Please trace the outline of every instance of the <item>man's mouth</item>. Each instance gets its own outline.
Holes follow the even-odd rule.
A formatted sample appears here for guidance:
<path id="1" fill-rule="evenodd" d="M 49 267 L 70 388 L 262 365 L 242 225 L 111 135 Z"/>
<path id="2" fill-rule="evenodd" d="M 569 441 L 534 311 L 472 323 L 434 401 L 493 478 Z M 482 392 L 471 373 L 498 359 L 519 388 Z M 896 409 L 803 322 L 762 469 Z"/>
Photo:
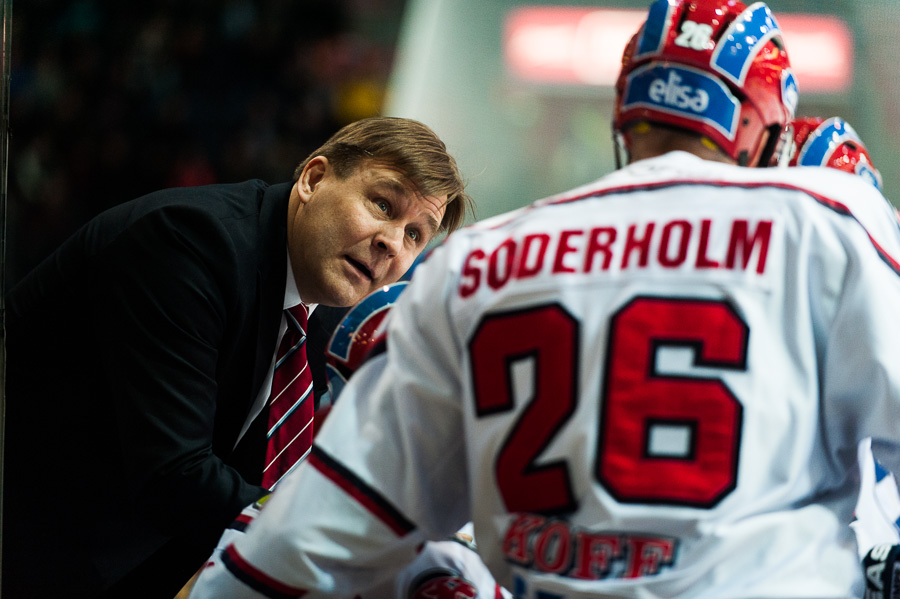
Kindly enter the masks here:
<path id="1" fill-rule="evenodd" d="M 363 273 L 366 277 L 370 279 L 374 279 L 372 271 L 364 264 L 348 256 L 345 258 L 358 270 Z"/>

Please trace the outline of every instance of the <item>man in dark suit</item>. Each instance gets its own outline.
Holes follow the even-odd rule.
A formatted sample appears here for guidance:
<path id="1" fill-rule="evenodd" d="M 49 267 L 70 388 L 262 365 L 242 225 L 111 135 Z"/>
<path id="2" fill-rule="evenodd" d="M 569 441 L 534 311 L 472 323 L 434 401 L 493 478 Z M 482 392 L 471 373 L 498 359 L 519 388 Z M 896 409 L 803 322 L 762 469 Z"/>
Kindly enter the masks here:
<path id="1" fill-rule="evenodd" d="M 164 190 L 120 205 L 93 219 L 7 294 L 7 403 L 3 538 L 3 597 L 172 598 L 211 552 L 224 527 L 247 505 L 269 492 L 260 485 L 265 445 L 265 399 L 283 311 L 291 295 L 316 308 L 350 306 L 378 287 L 400 279 L 429 241 L 460 226 L 471 206 L 454 160 L 431 129 L 408 119 L 374 117 L 344 127 L 296 169 L 293 183 L 270 185 L 262 181 Z M 314 346 L 314 308 L 308 355 L 322 351 Z"/>

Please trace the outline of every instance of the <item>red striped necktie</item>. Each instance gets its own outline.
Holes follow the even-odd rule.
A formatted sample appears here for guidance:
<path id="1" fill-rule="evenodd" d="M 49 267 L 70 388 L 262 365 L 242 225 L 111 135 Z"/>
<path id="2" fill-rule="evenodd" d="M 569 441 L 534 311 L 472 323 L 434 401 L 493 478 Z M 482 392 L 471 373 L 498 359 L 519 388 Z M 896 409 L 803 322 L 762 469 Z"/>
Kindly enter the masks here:
<path id="1" fill-rule="evenodd" d="M 312 444 L 314 403 L 312 390 L 313 382 L 306 355 L 306 335 L 308 308 L 302 303 L 284 311 L 288 326 L 278 349 L 269 404 L 266 459 L 262 482 L 263 487 L 271 489 L 308 454 Z"/>

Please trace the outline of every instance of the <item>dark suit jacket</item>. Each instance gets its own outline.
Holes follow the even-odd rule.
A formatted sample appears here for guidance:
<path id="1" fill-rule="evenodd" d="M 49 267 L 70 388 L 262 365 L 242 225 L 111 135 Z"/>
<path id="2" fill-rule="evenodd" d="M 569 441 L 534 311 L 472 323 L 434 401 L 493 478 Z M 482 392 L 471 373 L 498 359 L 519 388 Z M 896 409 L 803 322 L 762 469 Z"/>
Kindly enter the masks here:
<path id="1" fill-rule="evenodd" d="M 244 507 L 266 493 L 259 484 L 264 442 L 259 434 L 248 435 L 238 452 L 233 448 L 272 358 L 280 320 L 286 273 L 286 220 L 290 183 L 272 185 L 257 180 L 236 184 L 165 190 L 122 204 L 93 219 L 7 294 L 7 401 L 3 549 L 3 597 L 100 596 L 158 597 L 170 599 L 210 553 L 221 531 Z M 325 387 L 320 370 L 316 387 Z"/>

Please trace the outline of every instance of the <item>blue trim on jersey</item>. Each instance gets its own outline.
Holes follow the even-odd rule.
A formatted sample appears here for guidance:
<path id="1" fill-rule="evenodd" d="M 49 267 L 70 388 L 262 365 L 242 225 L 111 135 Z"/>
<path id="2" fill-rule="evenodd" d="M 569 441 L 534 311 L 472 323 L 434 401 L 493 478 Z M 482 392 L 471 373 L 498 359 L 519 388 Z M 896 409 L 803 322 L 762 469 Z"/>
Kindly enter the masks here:
<path id="1" fill-rule="evenodd" d="M 731 92 L 728 87 L 717 78 L 689 67 L 653 63 L 637 68 L 629 75 L 622 107 L 622 112 L 641 107 L 648 107 L 712 126 L 729 139 L 734 139 L 738 126 L 740 111 L 740 102 Z"/>
<path id="2" fill-rule="evenodd" d="M 876 460 L 874 460 L 874 466 L 876 483 L 881 481 L 885 478 L 890 475 L 890 472 L 885 468 Z"/>
<path id="3" fill-rule="evenodd" d="M 632 60 L 636 60 L 643 55 L 658 52 L 661 47 L 668 28 L 669 14 L 671 7 L 668 0 L 658 0 L 651 5 L 639 39 L 636 45 L 635 55 Z"/>
<path id="4" fill-rule="evenodd" d="M 732 80 L 736 85 L 742 85 L 747 72 L 756 55 L 769 40 L 776 35 L 781 36 L 781 32 L 771 11 L 766 4 L 759 2 L 747 8 L 730 26 L 714 51 L 712 59 L 712 67 Z"/>

